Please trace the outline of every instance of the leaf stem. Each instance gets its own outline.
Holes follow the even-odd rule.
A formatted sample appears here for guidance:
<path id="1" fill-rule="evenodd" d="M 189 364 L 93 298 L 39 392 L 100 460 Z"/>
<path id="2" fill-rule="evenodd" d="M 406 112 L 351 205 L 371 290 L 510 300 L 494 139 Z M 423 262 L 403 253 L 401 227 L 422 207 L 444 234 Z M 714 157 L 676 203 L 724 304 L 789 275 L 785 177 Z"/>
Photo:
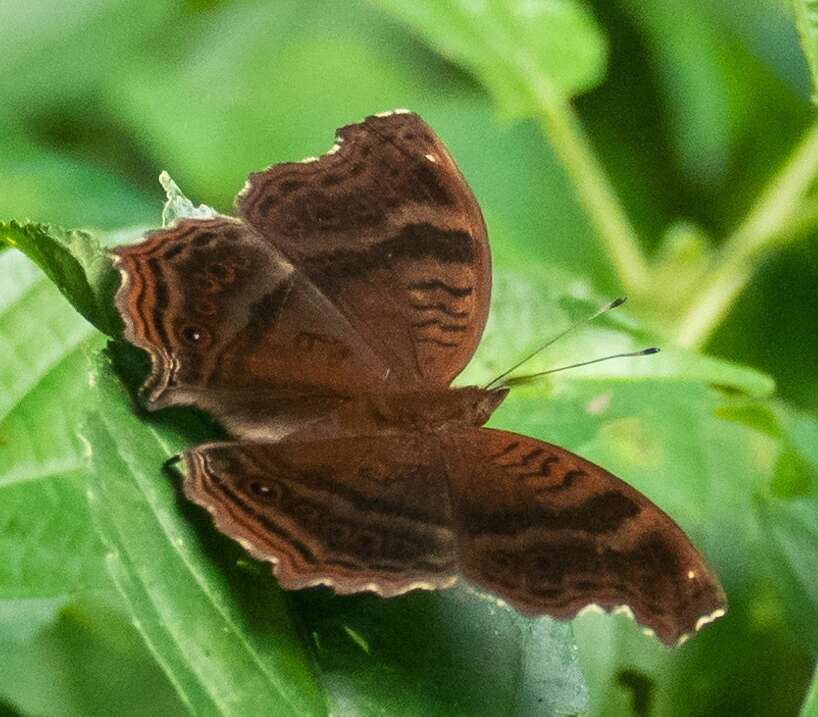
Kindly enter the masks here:
<path id="1" fill-rule="evenodd" d="M 781 231 L 795 216 L 807 191 L 818 173 L 818 122 L 811 127 L 785 164 L 768 184 L 745 219 L 725 242 L 713 267 L 705 277 L 701 288 L 683 315 L 676 329 L 676 344 L 686 347 L 699 347 L 705 344 L 730 310 L 738 297 L 751 279 L 761 254 L 777 244 L 787 242 L 786 233 Z"/>
<path id="2" fill-rule="evenodd" d="M 591 143 L 570 103 L 546 76 L 521 57 L 519 61 L 531 84 L 531 88 L 539 108 L 542 127 L 575 187 L 579 199 L 596 230 L 613 268 L 617 274 L 623 289 L 629 294 L 639 294 L 647 284 L 648 268 L 640 247 L 640 241 L 604 169 L 595 154 Z"/>

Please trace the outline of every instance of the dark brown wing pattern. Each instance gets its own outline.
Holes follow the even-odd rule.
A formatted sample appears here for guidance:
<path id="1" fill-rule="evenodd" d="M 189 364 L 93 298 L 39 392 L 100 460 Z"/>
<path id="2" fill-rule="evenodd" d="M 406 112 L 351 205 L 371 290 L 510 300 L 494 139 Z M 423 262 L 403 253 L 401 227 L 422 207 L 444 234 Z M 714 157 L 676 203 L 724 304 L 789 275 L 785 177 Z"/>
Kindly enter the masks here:
<path id="1" fill-rule="evenodd" d="M 236 201 L 242 218 L 278 247 L 334 303 L 391 368 L 390 380 L 402 390 L 447 386 L 463 368 L 477 347 L 488 313 L 491 283 L 490 255 L 481 210 L 456 165 L 434 132 L 414 113 L 392 113 L 339 129 L 336 148 L 318 160 L 276 165 L 252 176 Z"/>
<path id="2" fill-rule="evenodd" d="M 240 221 L 225 217 L 209 220 L 189 220 L 148 235 L 144 242 L 116 250 L 124 281 L 115 301 L 125 323 L 125 339 L 151 353 L 152 372 L 142 389 L 149 409 L 176 404 L 196 404 L 221 420 L 234 436 L 275 439 L 277 422 L 293 421 L 293 411 L 314 417 L 333 409 L 336 397 L 359 392 L 363 386 L 383 380 L 389 369 L 343 316 L 275 247 Z"/>
<path id="3" fill-rule="evenodd" d="M 115 302 L 125 322 L 125 339 L 149 352 L 153 369 L 142 390 L 148 408 L 192 403 L 214 415 L 236 440 L 185 450 L 185 494 L 212 513 L 217 527 L 258 558 L 273 562 L 281 585 L 288 589 L 326 583 L 342 593 L 372 590 L 389 597 L 414 588 L 446 588 L 460 575 L 494 593 L 524 613 L 569 618 L 590 604 L 607 609 L 625 605 L 666 643 L 673 643 L 724 612 L 724 593 L 682 531 L 654 504 L 606 471 L 558 447 L 519 435 L 468 426 L 484 420 L 505 394 L 445 389 L 472 356 L 487 318 L 491 281 L 488 245 L 480 209 L 446 149 L 417 114 L 395 112 L 340 129 L 337 146 L 321 159 L 277 166 L 251 176 L 236 202 L 242 219 L 186 220 L 115 251 L 124 280 Z"/>
<path id="4" fill-rule="evenodd" d="M 684 533 L 669 517 L 644 496 L 603 469 L 559 447 L 511 433 L 475 427 L 445 437 L 445 451 L 459 537 L 460 568 L 465 578 L 497 594 L 524 614 L 571 618 L 589 604 L 608 609 L 627 605 L 639 623 L 655 632 L 665 643 L 672 644 L 724 613 L 725 595 Z"/>
<path id="5" fill-rule="evenodd" d="M 337 439 L 307 443 L 285 442 L 279 444 L 223 443 L 205 445 L 183 453 L 186 466 L 185 492 L 189 498 L 210 511 L 219 530 L 240 542 L 253 557 L 274 562 L 277 578 L 283 587 L 292 589 L 321 584 L 331 585 L 340 594 L 372 589 L 387 597 L 415 588 L 441 588 L 452 584 L 456 577 L 456 553 L 445 470 L 436 445 L 410 435 Z"/>

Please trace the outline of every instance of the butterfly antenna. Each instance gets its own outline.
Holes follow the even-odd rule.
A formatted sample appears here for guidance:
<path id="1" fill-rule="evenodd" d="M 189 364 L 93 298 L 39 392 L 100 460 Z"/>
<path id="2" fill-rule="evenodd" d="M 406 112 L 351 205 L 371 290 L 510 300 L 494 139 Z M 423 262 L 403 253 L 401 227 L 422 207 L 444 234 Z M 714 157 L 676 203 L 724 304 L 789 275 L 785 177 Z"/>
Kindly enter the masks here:
<path id="1" fill-rule="evenodd" d="M 617 358 L 643 356 L 657 353 L 661 350 L 655 346 L 638 351 L 616 354 L 611 355 L 587 361 L 564 366 L 548 370 L 525 376 L 515 377 L 511 378 L 504 382 L 504 387 L 509 387 L 528 384 L 541 377 L 546 375 L 565 370 L 589 365 Z"/>
<path id="2" fill-rule="evenodd" d="M 621 305 L 626 301 L 626 297 L 620 297 L 602 306 L 590 315 L 577 321 L 527 355 L 522 359 L 493 379 L 485 385 L 484 389 L 488 390 L 518 368 L 527 362 L 561 338 L 583 325 Z M 505 385 L 510 385 L 507 381 Z"/>

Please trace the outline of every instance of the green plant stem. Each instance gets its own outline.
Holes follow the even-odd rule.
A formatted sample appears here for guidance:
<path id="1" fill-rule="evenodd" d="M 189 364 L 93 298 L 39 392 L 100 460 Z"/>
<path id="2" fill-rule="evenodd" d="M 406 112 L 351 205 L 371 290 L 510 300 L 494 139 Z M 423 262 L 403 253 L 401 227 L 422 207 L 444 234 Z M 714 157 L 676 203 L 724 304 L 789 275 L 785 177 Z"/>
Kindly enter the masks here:
<path id="1" fill-rule="evenodd" d="M 578 197 L 593 225 L 624 290 L 631 294 L 640 294 L 648 281 L 648 268 L 640 247 L 640 241 L 601 164 L 595 154 L 590 141 L 570 103 L 549 79 L 523 57 L 517 60 L 527 78 L 539 108 L 542 127 L 577 191 Z"/>
<path id="2" fill-rule="evenodd" d="M 762 254 L 772 247 L 787 241 L 786 233 L 781 230 L 793 219 L 800 207 L 804 196 L 818 173 L 818 123 L 808 131 L 783 167 L 768 184 L 745 219 L 720 249 L 718 258 L 704 279 L 702 286 L 676 326 L 676 344 L 692 348 L 704 345 L 729 312 L 735 301 L 750 281 Z"/>

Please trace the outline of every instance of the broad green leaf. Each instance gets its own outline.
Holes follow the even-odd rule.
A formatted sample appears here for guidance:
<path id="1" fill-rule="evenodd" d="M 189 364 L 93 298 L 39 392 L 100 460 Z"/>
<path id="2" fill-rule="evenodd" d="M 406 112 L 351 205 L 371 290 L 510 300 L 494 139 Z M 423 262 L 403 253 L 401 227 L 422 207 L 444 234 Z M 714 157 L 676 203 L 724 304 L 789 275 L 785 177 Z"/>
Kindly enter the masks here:
<path id="1" fill-rule="evenodd" d="M 753 488 L 744 484 L 739 494 L 712 478 L 727 469 L 754 476 L 760 491 L 773 460 L 757 462 L 754 454 L 742 457 L 741 439 L 753 431 L 745 422 L 719 416 L 719 385 L 759 395 L 770 389 L 767 379 L 720 362 L 693 355 L 688 362 L 673 353 L 607 364 L 590 371 L 568 372 L 538 386 L 515 390 L 496 418 L 494 424 L 561 443 L 617 471 L 668 510 L 695 537 L 709 521 L 720 528 L 696 542 L 717 565 L 728 570 L 748 547 L 729 536 L 755 534 L 749 505 Z M 438 702 L 472 714 L 478 704 L 494 710 L 508 706 L 509 693 L 499 688 L 512 684 L 528 684 L 524 694 L 537 695 L 535 667 L 546 659 L 536 648 L 545 639 L 556 646 L 548 654 L 565 668 L 558 677 L 565 690 L 549 689 L 547 693 L 576 708 L 584 693 L 563 634 L 553 633 L 546 620 L 535 625 L 484 612 L 475 607 L 451 609 L 448 596 L 413 596 L 395 601 L 329 598 L 323 601 L 298 594 L 293 603 L 312 636 L 329 709 L 355 703 L 363 713 L 390 704 L 390 694 L 407 689 L 402 678 L 426 666 L 431 673 L 405 702 L 427 713 Z M 156 614 L 150 589 L 157 585 L 154 576 L 140 575 L 139 555 L 145 534 L 162 539 L 154 523 L 174 517 L 174 531 L 183 531 L 187 516 L 179 515 L 176 493 L 158 469 L 163 456 L 183 445 L 178 434 L 159 425 L 141 425 L 121 391 L 116 401 L 107 393 L 87 435 L 98 462 L 98 445 L 107 461 L 104 475 L 133 476 L 119 494 L 116 482 L 97 480 L 95 492 L 111 501 L 95 512 L 109 540 L 127 540 L 121 525 L 110 526 L 118 512 L 110 505 L 124 505 L 117 519 L 128 525 L 139 516 L 133 506 L 153 497 L 153 518 L 117 550 L 109 565 L 159 660 L 190 701 L 209 698 L 197 694 L 203 667 L 176 643 L 163 621 L 179 619 Z M 594 303 L 564 296 L 557 281 L 533 280 L 499 271 L 491 322 L 479 354 L 465 379 L 485 380 L 541 338 L 537 333 L 547 326 L 549 335 L 590 310 Z M 644 344 L 646 337 L 623 308 L 554 347 L 553 362 L 574 362 L 577 355 L 621 350 Z M 507 656 L 502 679 L 476 702 L 468 697 L 470 690 L 447 693 L 440 684 L 463 684 L 480 636 L 493 630 L 504 635 L 493 647 Z M 412 627 L 442 616 L 448 630 L 418 636 Z M 454 632 L 466 645 L 461 652 L 443 647 Z M 651 363 L 670 358 L 670 366 L 657 372 Z M 414 654 L 437 656 L 414 665 Z M 164 537 L 172 554 L 176 532 Z M 416 643 L 409 655 L 394 646 Z M 171 616 L 173 602 L 167 597 L 161 601 Z M 133 438 L 143 429 L 146 448 Z M 146 489 L 162 487 L 158 501 Z M 117 385 L 112 377 L 105 375 L 109 391 Z M 548 364 L 540 356 L 531 370 Z M 205 524 L 204 535 L 213 539 L 211 526 Z M 142 450 L 154 457 L 144 465 Z M 184 534 L 183 545 L 190 546 L 191 534 Z M 526 633 L 537 637 L 520 643 Z M 163 594 L 176 595 L 175 585 Z M 717 435 L 718 450 L 710 448 Z M 443 674 L 442 683 L 430 677 Z M 736 468 L 742 460 L 749 469 Z"/>
<path id="2" fill-rule="evenodd" d="M 445 57 L 463 66 L 480 80 L 494 96 L 502 112 L 508 116 L 522 116 L 537 113 L 536 86 L 544 81 L 568 98 L 590 89 L 602 79 L 606 62 L 606 42 L 588 6 L 575 0 L 484 0 L 480 3 L 461 0 L 420 0 L 410 3 L 393 0 L 373 0 L 375 5 L 382 7 L 406 23 Z"/>
<path id="3" fill-rule="evenodd" d="M 85 461 L 76 428 L 84 413 L 88 394 L 85 376 L 85 352 L 101 344 L 86 321 L 61 297 L 59 292 L 27 258 L 16 252 L 0 253 L 0 377 L 0 600 L 61 598 L 83 589 L 104 583 L 100 545 L 88 528 L 89 518 L 84 495 Z M 18 628 L 25 629 L 29 619 L 21 615 Z"/>
<path id="4" fill-rule="evenodd" d="M 245 573 L 228 558 L 225 562 L 221 546 L 204 541 L 194 522 L 179 509 L 177 488 L 161 468 L 163 461 L 183 446 L 177 435 L 142 423 L 133 411 L 132 402 L 105 359 L 99 359 L 93 375 L 95 406 L 83 431 L 95 466 L 90 502 L 95 524 L 109 550 L 107 565 L 112 578 L 128 606 L 137 628 L 190 711 L 199 714 L 241 715 L 273 713 L 283 715 L 322 714 L 324 710 L 309 660 L 282 594 L 272 587 L 272 579 Z"/>
<path id="5" fill-rule="evenodd" d="M 818 56 L 818 2 L 814 0 L 792 0 L 795 13 L 797 27 L 800 35 L 802 48 L 810 70 L 813 88 L 813 102 L 818 101 Z"/>
<path id="6" fill-rule="evenodd" d="M 113 306 L 113 296 L 120 283 L 119 273 L 114 269 L 111 258 L 96 239 L 88 233 L 29 223 L 21 224 L 13 220 L 0 224 L 0 241 L 19 249 L 39 266 L 79 312 L 99 330 L 111 336 L 118 336 L 121 330 L 121 320 Z"/>

